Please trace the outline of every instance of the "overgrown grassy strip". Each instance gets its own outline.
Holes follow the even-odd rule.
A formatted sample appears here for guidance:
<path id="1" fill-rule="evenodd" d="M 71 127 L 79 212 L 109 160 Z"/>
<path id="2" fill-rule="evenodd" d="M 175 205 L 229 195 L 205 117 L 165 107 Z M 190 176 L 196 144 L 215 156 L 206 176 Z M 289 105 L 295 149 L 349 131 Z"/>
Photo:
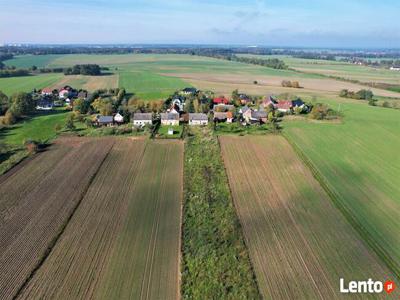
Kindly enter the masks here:
<path id="1" fill-rule="evenodd" d="M 183 228 L 182 235 L 182 284 L 181 289 L 182 299 L 259 299 L 260 295 L 239 222 L 230 195 L 227 178 L 221 157 L 219 145 L 217 140 L 208 128 L 190 129 L 185 147 Z"/>
<path id="2" fill-rule="evenodd" d="M 285 137 L 292 146 L 294 150 L 307 167 L 310 169 L 315 179 L 319 182 L 321 186 L 326 192 L 329 196 L 334 204 L 341 212 L 347 220 L 353 227 L 358 233 L 364 241 L 377 255 L 396 276 L 400 280 L 400 271 L 399 267 L 393 258 L 388 251 L 381 246 L 371 235 L 368 231 L 357 219 L 341 200 L 339 195 L 337 195 L 331 187 L 330 189 L 329 183 L 312 162 L 295 142 L 286 134 L 284 134 Z"/>

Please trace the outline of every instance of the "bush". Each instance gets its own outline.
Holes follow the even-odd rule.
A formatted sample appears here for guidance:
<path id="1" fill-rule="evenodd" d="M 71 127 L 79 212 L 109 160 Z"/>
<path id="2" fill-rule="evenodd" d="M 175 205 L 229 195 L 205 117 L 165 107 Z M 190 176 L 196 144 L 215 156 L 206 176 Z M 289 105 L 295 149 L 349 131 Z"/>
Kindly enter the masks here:
<path id="1" fill-rule="evenodd" d="M 337 112 L 332 109 L 328 107 L 328 105 L 320 103 L 316 103 L 313 107 L 309 115 L 310 118 L 313 119 L 317 120 L 332 119 L 336 118 L 340 115 Z"/>
<path id="2" fill-rule="evenodd" d="M 25 140 L 24 146 L 25 146 L 28 153 L 33 154 L 39 151 L 40 143 L 36 141 L 32 140 L 27 140 L 26 142 Z"/>
<path id="3" fill-rule="evenodd" d="M 56 124 L 54 127 L 54 129 L 56 132 L 60 132 L 62 130 L 62 126 L 60 124 Z"/>
<path id="4" fill-rule="evenodd" d="M 382 104 L 382 107 L 389 108 L 391 107 L 389 102 L 388 101 L 384 101 Z"/>
<path id="5" fill-rule="evenodd" d="M 8 126 L 8 125 L 12 125 L 16 123 L 17 119 L 17 118 L 14 113 L 10 110 L 8 110 L 4 116 L 0 118 L 0 124 Z"/>

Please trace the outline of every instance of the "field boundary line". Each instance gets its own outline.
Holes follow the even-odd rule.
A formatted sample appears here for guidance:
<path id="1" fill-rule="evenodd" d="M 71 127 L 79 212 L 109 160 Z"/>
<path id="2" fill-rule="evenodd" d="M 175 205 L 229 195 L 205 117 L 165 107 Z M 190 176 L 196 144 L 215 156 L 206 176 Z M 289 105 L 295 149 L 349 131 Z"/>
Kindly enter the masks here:
<path id="1" fill-rule="evenodd" d="M 340 196 L 330 187 L 327 179 L 322 175 L 318 169 L 313 163 L 301 149 L 287 134 L 283 133 L 282 136 L 287 140 L 303 163 L 308 167 L 311 172 L 313 176 L 319 183 L 324 190 L 326 192 L 336 208 L 340 211 L 345 218 L 366 244 L 389 269 L 399 280 L 400 278 L 400 267 L 396 264 L 388 252 L 384 249 L 370 236 L 368 232 L 360 222 L 355 218 L 351 212 L 342 201 L 339 200 Z"/>
<path id="2" fill-rule="evenodd" d="M 227 184 L 229 190 L 230 200 L 234 208 L 236 217 L 238 221 L 239 225 L 240 231 L 243 237 L 243 241 L 246 249 L 247 254 L 250 264 L 253 275 L 253 279 L 255 282 L 257 289 L 258 294 L 262 299 L 262 293 L 261 295 L 258 279 L 255 272 L 254 263 L 250 255 L 249 250 L 247 238 L 244 232 L 243 225 L 239 216 L 239 211 L 236 205 L 232 195 L 232 190 L 227 171 L 226 166 L 223 155 L 219 136 L 217 136 L 217 141 L 219 149 L 220 157 L 222 161 L 223 168 Z"/>
<path id="3" fill-rule="evenodd" d="M 58 233 L 49 244 L 43 256 L 39 259 L 38 263 L 24 282 L 20 287 L 15 294 L 12 299 L 14 300 L 18 299 L 23 290 L 26 288 L 29 283 L 33 278 L 37 272 L 45 262 L 61 237 L 65 231 L 72 218 L 75 214 L 91 185 L 98 173 L 101 167 L 111 152 L 115 144 L 115 140 L 113 140 L 112 144 L 109 150 L 100 163 L 97 169 L 90 178 L 87 186 L 81 195 L 79 199 L 73 208 L 70 214 L 66 220 L 62 225 L 60 230 Z"/>

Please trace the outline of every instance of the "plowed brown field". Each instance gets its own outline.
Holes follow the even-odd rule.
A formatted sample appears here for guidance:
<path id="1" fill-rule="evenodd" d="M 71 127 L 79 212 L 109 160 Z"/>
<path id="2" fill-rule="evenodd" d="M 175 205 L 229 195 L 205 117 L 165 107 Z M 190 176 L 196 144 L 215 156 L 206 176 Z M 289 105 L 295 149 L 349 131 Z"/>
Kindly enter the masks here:
<path id="1" fill-rule="evenodd" d="M 107 139 L 91 140 L 83 139 L 79 141 L 62 140 L 45 152 L 39 155 L 30 162 L 0 180 L 0 299 L 12 299 L 29 278 L 53 244 L 80 202 L 97 171 L 112 146 L 113 142 Z"/>
<path id="2" fill-rule="evenodd" d="M 221 137 L 220 141 L 233 197 L 244 231 L 260 289 L 266 299 L 335 299 L 343 297 L 339 292 L 339 279 L 344 278 L 346 282 L 350 280 L 366 280 L 371 279 L 384 281 L 394 277 L 385 266 L 365 245 L 357 234 L 332 203 L 328 196 L 283 137 L 270 135 L 259 137 Z M 365 299 L 372 295 L 360 294 L 353 296 Z M 384 294 L 374 295 L 374 298 L 385 297 Z"/>
<path id="3" fill-rule="evenodd" d="M 142 140 L 121 140 L 116 141 L 113 148 L 104 162 L 81 204 L 71 219 L 62 235 L 47 259 L 19 295 L 20 299 L 40 299 L 44 298 L 59 299 L 175 299 L 179 297 L 179 265 L 183 154 L 183 144 L 176 142 L 150 142 Z"/>

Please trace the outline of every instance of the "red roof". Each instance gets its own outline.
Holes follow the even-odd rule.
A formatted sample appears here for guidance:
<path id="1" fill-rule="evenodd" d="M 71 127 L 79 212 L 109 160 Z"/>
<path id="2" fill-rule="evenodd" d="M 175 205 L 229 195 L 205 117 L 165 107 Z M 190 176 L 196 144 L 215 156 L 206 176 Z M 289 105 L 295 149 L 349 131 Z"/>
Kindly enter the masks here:
<path id="1" fill-rule="evenodd" d="M 283 100 L 285 101 L 279 101 L 276 105 L 277 108 L 280 109 L 290 109 L 292 107 L 292 103 L 293 102 L 289 101 Z"/>
<path id="2" fill-rule="evenodd" d="M 42 88 L 42 93 L 52 93 L 52 89 L 48 88 L 44 88 L 43 90 Z"/>
<path id="3" fill-rule="evenodd" d="M 229 100 L 224 97 L 220 97 L 218 98 L 214 98 L 213 103 L 216 104 L 221 104 L 221 103 L 225 104 L 229 104 Z"/>
<path id="4" fill-rule="evenodd" d="M 228 118 L 232 119 L 233 117 L 233 113 L 229 111 L 226 113 L 227 117 Z"/>

